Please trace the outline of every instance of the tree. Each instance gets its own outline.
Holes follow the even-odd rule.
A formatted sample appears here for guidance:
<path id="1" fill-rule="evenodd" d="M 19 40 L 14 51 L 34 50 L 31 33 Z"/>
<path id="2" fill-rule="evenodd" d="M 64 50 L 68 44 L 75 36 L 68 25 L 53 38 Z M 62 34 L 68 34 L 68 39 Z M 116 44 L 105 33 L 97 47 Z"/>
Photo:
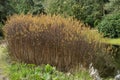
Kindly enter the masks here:
<path id="1" fill-rule="evenodd" d="M 10 3 L 13 8 L 14 8 L 15 12 L 15 13 L 19 14 L 23 13 L 24 14 L 32 13 L 33 14 L 37 14 L 44 13 L 44 8 L 42 4 L 41 0 L 37 1 L 39 0 L 10 0 L 11 2 Z"/>
<path id="2" fill-rule="evenodd" d="M 97 25 L 101 20 L 103 16 L 104 15 L 105 15 L 104 7 L 105 3 L 109 0 L 76 0 L 76 5 L 73 6 L 73 11 L 74 17 L 78 19 L 79 20 L 83 20 L 83 22 L 88 24 L 93 27 Z"/>
<path id="3" fill-rule="evenodd" d="M 120 12 L 120 0 L 109 0 L 109 4 L 108 2 L 105 6 L 105 10 L 109 13 Z"/>
<path id="4" fill-rule="evenodd" d="M 68 16 L 72 16 L 77 19 L 80 20 L 81 20 L 85 23 L 88 24 L 93 27 L 97 25 L 98 23 L 99 22 L 100 22 L 104 14 L 105 14 L 104 9 L 104 4 L 109 0 L 45 0 L 44 3 L 46 12 L 49 14 L 59 14 L 64 16 L 64 17 Z"/>
<path id="5" fill-rule="evenodd" d="M 72 8 L 72 7 L 75 3 L 75 1 L 73 0 L 44 0 L 44 5 L 45 9 L 48 14 L 53 14 L 51 15 L 55 14 L 59 14 L 65 17 L 68 16 L 72 16 L 73 15 Z"/>

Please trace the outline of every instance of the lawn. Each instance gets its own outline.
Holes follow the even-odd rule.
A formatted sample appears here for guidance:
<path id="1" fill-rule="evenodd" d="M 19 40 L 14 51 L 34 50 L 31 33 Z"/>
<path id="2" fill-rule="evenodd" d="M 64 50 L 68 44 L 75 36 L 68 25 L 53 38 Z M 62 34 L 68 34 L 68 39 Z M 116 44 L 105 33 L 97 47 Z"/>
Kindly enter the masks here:
<path id="1" fill-rule="evenodd" d="M 116 39 L 112 39 L 106 38 L 107 39 L 103 39 L 103 42 L 114 45 L 120 45 L 120 38 Z"/>

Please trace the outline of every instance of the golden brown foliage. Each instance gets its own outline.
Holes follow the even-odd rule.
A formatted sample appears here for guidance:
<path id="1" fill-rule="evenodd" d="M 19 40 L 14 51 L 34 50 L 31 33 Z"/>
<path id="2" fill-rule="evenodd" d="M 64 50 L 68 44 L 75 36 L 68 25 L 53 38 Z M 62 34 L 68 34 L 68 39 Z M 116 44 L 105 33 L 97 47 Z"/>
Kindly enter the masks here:
<path id="1" fill-rule="evenodd" d="M 92 33 L 91 32 L 89 28 L 88 28 L 82 23 L 76 20 L 74 20 L 71 18 L 63 18 L 59 16 L 53 15 L 54 16 L 46 15 L 33 16 L 31 15 L 15 15 L 11 17 L 10 17 L 7 22 L 4 28 L 5 35 L 8 42 L 9 52 L 10 50 L 10 55 L 14 57 L 15 59 L 26 62 L 27 63 L 34 63 L 38 65 L 43 64 L 50 64 L 57 67 L 58 69 L 63 70 L 68 70 L 73 67 L 75 66 L 82 65 L 86 67 L 88 67 L 89 64 L 94 61 L 95 55 L 95 53 L 100 51 L 100 46 L 98 41 L 95 35 L 97 35 Z"/>

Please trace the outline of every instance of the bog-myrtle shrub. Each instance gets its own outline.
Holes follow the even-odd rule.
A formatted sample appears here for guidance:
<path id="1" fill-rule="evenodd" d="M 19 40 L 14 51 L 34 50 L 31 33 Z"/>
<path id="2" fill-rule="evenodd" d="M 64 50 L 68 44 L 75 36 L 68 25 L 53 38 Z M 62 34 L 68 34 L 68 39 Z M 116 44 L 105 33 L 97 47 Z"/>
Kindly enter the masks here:
<path id="1" fill-rule="evenodd" d="M 8 43 L 8 46 L 10 54 L 14 59 L 28 63 L 33 63 L 38 65 L 43 64 L 49 64 L 53 66 L 55 66 L 59 69 L 64 71 L 69 70 L 69 69 L 75 67 L 73 66 L 83 65 L 84 67 L 88 67 L 90 63 L 95 61 L 95 53 L 99 52 L 101 48 L 100 44 L 98 41 L 99 38 L 97 36 L 93 35 L 94 33 L 80 21 L 74 20 L 71 18 L 64 18 L 57 15 L 49 16 L 51 15 L 41 15 L 37 16 L 29 15 L 13 15 L 13 16 L 9 18 L 4 27 L 4 31 L 6 39 Z"/>

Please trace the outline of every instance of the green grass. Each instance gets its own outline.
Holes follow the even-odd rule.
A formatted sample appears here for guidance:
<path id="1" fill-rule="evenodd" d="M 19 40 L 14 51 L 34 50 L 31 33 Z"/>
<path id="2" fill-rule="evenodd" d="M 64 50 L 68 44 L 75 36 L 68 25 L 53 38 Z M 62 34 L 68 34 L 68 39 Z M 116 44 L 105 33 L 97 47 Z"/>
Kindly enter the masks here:
<path id="1" fill-rule="evenodd" d="M 97 35 L 98 37 L 96 38 L 99 38 L 102 42 L 114 45 L 120 45 L 120 38 L 115 38 L 117 39 L 112 38 L 114 39 L 108 38 L 104 38 L 101 36 Z M 98 34 L 98 31 L 95 29 L 91 30 L 90 31 L 94 34 Z"/>
<path id="2" fill-rule="evenodd" d="M 103 42 L 114 45 L 120 45 L 120 38 L 116 39 L 107 39 L 109 38 L 105 39 L 104 38 Z"/>
<path id="3" fill-rule="evenodd" d="M 1 69 L 6 69 L 7 66 L 9 66 L 8 62 L 8 58 L 7 60 L 8 57 L 7 54 L 8 56 L 7 50 L 4 46 L 3 48 L 0 44 L 0 69 L 3 68 Z"/>
<path id="4" fill-rule="evenodd" d="M 16 64 L 12 65 L 9 69 L 10 69 L 9 75 L 11 80 L 92 80 L 92 79 L 89 75 L 87 71 L 80 71 L 74 74 L 70 74 L 61 72 L 56 70 L 55 67 L 49 66 L 51 65 L 36 66 L 32 64 L 26 64 L 22 63 L 24 64 Z"/>

